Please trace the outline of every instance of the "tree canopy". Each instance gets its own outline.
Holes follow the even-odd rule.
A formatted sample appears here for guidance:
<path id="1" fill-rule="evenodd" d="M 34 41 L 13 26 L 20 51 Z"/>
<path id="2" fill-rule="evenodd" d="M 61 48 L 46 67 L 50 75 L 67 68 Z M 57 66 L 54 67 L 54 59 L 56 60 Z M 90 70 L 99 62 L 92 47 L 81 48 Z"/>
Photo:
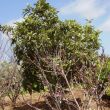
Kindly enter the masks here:
<path id="1" fill-rule="evenodd" d="M 33 7 L 29 6 L 23 11 L 24 17 L 23 21 L 22 22 L 18 22 L 16 23 L 16 27 L 13 28 L 12 33 L 13 38 L 12 39 L 12 45 L 14 49 L 14 53 L 16 58 L 17 56 L 17 61 L 21 66 L 23 70 L 23 80 L 24 78 L 23 84 L 25 89 L 29 89 L 29 88 L 34 90 L 39 91 L 44 89 L 44 83 L 48 83 L 45 81 L 47 81 L 52 84 L 52 89 L 58 82 L 62 83 L 60 84 L 65 87 L 65 81 L 62 75 L 62 70 L 64 70 L 64 73 L 67 77 L 68 81 L 70 81 L 75 77 L 80 80 L 80 75 L 84 76 L 84 72 L 79 74 L 80 69 L 83 68 L 83 72 L 87 68 L 88 68 L 95 65 L 97 61 L 96 57 L 98 54 L 98 50 L 100 47 L 99 36 L 100 32 L 98 31 L 88 22 L 84 25 L 82 25 L 78 23 L 74 20 L 67 20 L 63 21 L 59 19 L 58 15 L 58 11 L 54 8 L 48 3 L 44 0 L 39 0 Z M 45 78 L 43 83 L 42 79 L 42 77 L 43 79 L 45 74 L 46 80 Z"/>

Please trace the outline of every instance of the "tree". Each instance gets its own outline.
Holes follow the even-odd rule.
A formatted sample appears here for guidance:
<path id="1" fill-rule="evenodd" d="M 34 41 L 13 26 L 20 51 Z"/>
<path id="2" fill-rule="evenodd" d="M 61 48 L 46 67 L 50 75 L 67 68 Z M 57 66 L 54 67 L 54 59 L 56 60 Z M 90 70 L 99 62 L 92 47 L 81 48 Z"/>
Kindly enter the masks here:
<path id="1" fill-rule="evenodd" d="M 70 83 L 71 79 L 75 78 L 79 81 L 83 80 L 83 76 L 87 73 L 84 74 L 85 69 L 90 67 L 94 65 L 97 61 L 96 59 L 98 54 L 97 51 L 99 49 L 100 45 L 99 40 L 99 36 L 100 32 L 94 29 L 94 28 L 91 24 L 87 22 L 87 24 L 83 26 L 79 24 L 74 20 L 70 20 L 62 21 L 59 18 L 57 14 L 58 13 L 55 8 L 51 7 L 49 3 L 46 3 L 46 0 L 40 0 L 33 6 L 35 7 L 28 6 L 24 11 L 24 20 L 21 22 L 17 22 L 15 27 L 11 30 L 13 36 L 12 41 L 12 45 L 14 49 L 14 53 L 17 58 L 18 65 L 19 64 L 20 64 L 23 70 L 23 84 L 25 89 L 30 90 L 35 90 L 37 91 L 44 90 L 44 85 L 48 83 L 50 83 L 53 89 L 57 83 L 59 83 L 64 87 L 66 87 L 66 85 L 64 77 L 62 74 L 62 70 L 64 70 L 64 73 L 67 77 L 67 79 Z M 80 72 L 80 69 L 82 69 L 82 72 Z"/>
<path id="2" fill-rule="evenodd" d="M 21 85 L 22 79 L 20 74 L 20 70 L 18 66 L 15 62 L 11 62 L 11 63 L 4 61 L 5 62 L 0 62 L 0 97 L 1 103 L 2 101 L 1 106 L 5 107 L 4 106 L 3 102 L 4 104 L 4 101 L 6 100 L 4 100 L 7 95 L 10 99 L 12 103 L 13 107 L 15 107 L 16 101 L 18 97 L 21 92 L 21 87 L 22 83 Z"/>

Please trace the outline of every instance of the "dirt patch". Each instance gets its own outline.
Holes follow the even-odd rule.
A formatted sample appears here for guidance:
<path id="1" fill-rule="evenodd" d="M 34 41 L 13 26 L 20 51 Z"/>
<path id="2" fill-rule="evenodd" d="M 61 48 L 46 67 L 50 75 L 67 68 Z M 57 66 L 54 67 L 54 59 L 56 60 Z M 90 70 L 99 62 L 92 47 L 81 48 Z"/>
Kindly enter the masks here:
<path id="1" fill-rule="evenodd" d="M 22 95 L 24 96 L 20 95 L 18 99 L 17 98 L 16 108 L 15 106 L 14 110 L 35 110 L 35 106 L 36 107 L 42 110 L 51 110 L 51 107 L 47 105 L 45 101 L 43 100 L 45 100 L 45 96 L 47 96 L 47 93 L 33 93 L 31 97 L 29 94 Z M 69 109 L 68 106 L 68 102 L 65 100 L 63 100 L 60 106 L 61 106 L 62 110 L 75 110 L 74 105 L 75 107 L 75 104 L 72 96 L 71 93 L 69 93 L 64 96 L 67 97 L 69 101 L 70 107 Z M 77 99 L 80 105 L 81 105 L 83 100 L 84 100 L 84 90 L 79 89 L 75 89 L 77 90 L 73 91 L 74 94 L 76 99 Z M 3 110 L 10 110 L 14 109 L 10 106 L 12 105 L 10 99 L 7 97 L 5 97 L 4 102 L 2 100 L 0 104 L 3 103 L 4 103 L 4 105 L 5 109 Z M 102 104 L 104 109 L 101 110 L 110 110 L 110 100 L 106 99 L 108 100 L 103 100 L 101 104 Z M 93 110 L 97 110 L 97 106 L 95 101 L 92 101 L 91 104 L 91 108 L 93 108 Z M 52 103 L 52 100 L 50 100 L 50 103 Z M 2 110 L 2 108 L 0 108 L 0 110 Z M 32 103 L 32 107 L 31 105 Z"/>

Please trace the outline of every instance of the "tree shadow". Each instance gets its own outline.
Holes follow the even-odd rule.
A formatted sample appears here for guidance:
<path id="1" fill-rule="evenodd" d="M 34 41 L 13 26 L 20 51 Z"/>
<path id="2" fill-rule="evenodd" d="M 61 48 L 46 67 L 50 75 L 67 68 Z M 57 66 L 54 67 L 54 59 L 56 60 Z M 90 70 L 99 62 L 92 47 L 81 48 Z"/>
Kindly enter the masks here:
<path id="1" fill-rule="evenodd" d="M 36 102 L 36 103 L 32 105 L 32 108 L 31 106 L 27 105 L 24 105 L 19 107 L 15 107 L 14 110 L 37 110 L 34 108 L 33 107 L 35 107 L 41 110 L 53 110 L 49 105 L 47 105 L 45 101 L 41 101 L 43 102 Z M 71 100 L 68 102 L 64 100 L 63 100 L 60 106 L 61 108 L 61 110 L 78 110 L 76 106 L 74 101 L 72 100 Z M 49 101 L 51 101 L 50 105 L 51 103 L 53 108 L 54 108 L 54 110 L 56 110 L 54 105 L 52 103 L 52 100 Z M 79 99 L 77 101 L 79 100 L 79 103 L 81 103 Z"/>
<path id="2" fill-rule="evenodd" d="M 34 108 L 38 108 L 42 110 L 51 110 L 47 104 L 46 105 L 45 101 L 41 101 L 43 102 L 37 102 L 34 104 L 32 104 L 32 107 L 27 104 L 23 105 L 24 106 L 15 107 L 14 110 L 37 110 Z"/>

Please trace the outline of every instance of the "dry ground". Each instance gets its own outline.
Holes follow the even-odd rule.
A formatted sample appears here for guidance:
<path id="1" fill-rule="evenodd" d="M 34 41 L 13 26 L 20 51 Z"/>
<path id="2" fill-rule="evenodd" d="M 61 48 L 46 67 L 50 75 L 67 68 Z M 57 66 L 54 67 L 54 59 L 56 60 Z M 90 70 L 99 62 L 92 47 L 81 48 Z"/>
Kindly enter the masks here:
<path id="1" fill-rule="evenodd" d="M 33 105 L 34 106 L 40 108 L 43 110 L 46 109 L 44 110 L 48 110 L 48 109 L 44 100 L 46 94 L 47 95 L 46 93 L 45 93 L 33 93 L 31 97 L 29 94 L 22 95 L 24 96 L 20 95 L 19 98 L 17 100 L 16 106 L 15 110 L 33 110 L 33 108 L 32 108 L 27 104 L 32 103 Z M 0 101 L 0 104 L 4 103 L 5 107 L 5 109 L 3 110 L 12 110 L 11 104 L 12 106 L 11 102 L 8 97 L 5 97 L 4 102 L 2 101 Z M 84 91 L 80 89 L 81 90 L 77 89 L 74 91 L 74 96 L 75 94 L 76 98 L 79 98 L 84 99 L 84 94 L 83 96 L 84 92 Z M 105 101 L 107 102 L 103 101 L 102 103 L 104 107 L 103 110 L 110 110 L 110 100 Z M 97 107 L 95 102 L 93 101 L 91 104 L 91 107 L 94 109 L 92 110 L 96 110 Z M 70 93 L 69 93 L 64 97 L 67 97 L 71 100 L 72 97 Z M 2 108 L 0 108 L 0 110 L 2 110 Z"/>

